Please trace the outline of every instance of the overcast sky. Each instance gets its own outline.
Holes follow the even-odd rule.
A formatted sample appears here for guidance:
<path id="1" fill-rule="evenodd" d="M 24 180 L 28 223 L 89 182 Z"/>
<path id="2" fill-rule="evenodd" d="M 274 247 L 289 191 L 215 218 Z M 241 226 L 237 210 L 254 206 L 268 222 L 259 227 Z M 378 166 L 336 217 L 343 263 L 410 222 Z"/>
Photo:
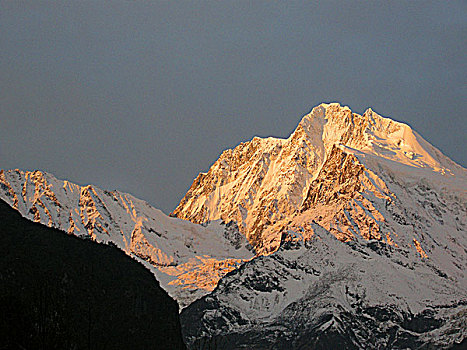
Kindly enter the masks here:
<path id="1" fill-rule="evenodd" d="M 206 171 L 222 151 L 256 135 L 287 137 L 294 129 L 303 115 L 320 102 L 338 101 L 359 113 L 371 106 L 378 113 L 409 124 L 431 143 L 462 166 L 467 167 L 466 51 L 467 29 L 467 1 L 322 1 L 318 2 L 270 1 L 65 1 L 53 2 L 0 0 L 0 168 L 40 169 L 81 184 L 91 183 L 108 190 L 117 189 L 131 193 L 168 212 L 174 209 L 200 171 Z"/>

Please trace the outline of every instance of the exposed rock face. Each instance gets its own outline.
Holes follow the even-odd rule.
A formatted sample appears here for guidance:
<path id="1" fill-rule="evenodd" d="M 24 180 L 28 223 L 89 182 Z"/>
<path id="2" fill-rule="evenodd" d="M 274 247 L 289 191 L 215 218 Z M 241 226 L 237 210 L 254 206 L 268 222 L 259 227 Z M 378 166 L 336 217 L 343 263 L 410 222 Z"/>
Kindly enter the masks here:
<path id="1" fill-rule="evenodd" d="M 279 247 L 282 235 L 298 212 L 306 211 L 311 208 L 326 221 L 325 225 L 342 241 L 350 240 L 357 234 L 367 239 L 373 238 L 389 240 L 394 244 L 399 244 L 393 234 L 386 232 L 389 236 L 381 236 L 380 224 L 384 219 L 365 198 L 365 194 L 370 194 L 390 204 L 397 199 L 387 188 L 384 169 L 380 174 L 381 167 L 400 168 L 399 173 L 407 172 L 411 178 L 426 177 L 435 183 L 446 183 L 448 187 L 465 189 L 466 171 L 425 141 L 407 125 L 382 117 L 369 109 L 362 115 L 354 113 L 348 108 L 334 103 L 319 105 L 303 118 L 296 129 L 288 139 L 269 138 L 265 139 L 255 138 L 223 153 L 206 174 L 199 175 L 172 215 L 198 223 L 219 219 L 237 222 L 241 231 L 261 255 L 271 253 Z M 323 215 L 325 207 L 339 213 Z M 339 227 L 330 223 L 331 219 L 339 219 Z"/>
<path id="2" fill-rule="evenodd" d="M 273 254 L 257 258 L 243 265 L 220 280 L 217 288 L 210 294 L 198 300 L 182 311 L 181 318 L 185 341 L 190 349 L 337 349 L 448 349 L 462 342 L 467 336 L 466 315 L 467 311 L 466 284 L 454 274 L 448 274 L 437 268 L 431 260 L 421 259 L 415 250 L 397 248 L 376 240 L 342 242 L 317 224 L 309 224 L 314 233 L 308 241 L 284 242 L 280 249 Z"/>
<path id="3" fill-rule="evenodd" d="M 92 185 L 82 186 L 57 179 L 51 175 L 40 171 L 26 172 L 18 170 L 4 171 L 0 170 L 0 197 L 21 213 L 26 218 L 80 237 L 115 245 L 147 266 L 157 277 L 163 287 L 184 307 L 197 298 L 212 291 L 221 277 L 255 255 L 247 247 L 247 242 L 234 223 L 216 222 L 203 226 L 167 216 L 147 203 L 130 195 L 116 191 L 104 191 Z"/>
<path id="4" fill-rule="evenodd" d="M 0 196 L 29 219 L 101 242 L 112 242 L 151 268 L 166 289 L 184 306 L 204 295 L 182 312 L 184 335 L 188 346 L 195 349 L 309 349 L 357 348 L 362 349 L 448 348 L 466 343 L 467 244 L 467 170 L 453 162 L 406 125 L 378 115 L 370 109 L 361 116 L 336 103 L 319 105 L 305 116 L 288 139 L 256 138 L 222 154 L 207 173 L 199 175 L 173 214 L 181 219 L 169 218 L 140 200 L 122 193 L 102 191 L 92 186 L 81 187 L 57 180 L 49 175 L 14 171 L 0 172 Z M 246 239 L 255 247 L 258 258 L 248 249 Z"/>
<path id="5" fill-rule="evenodd" d="M 224 215 L 235 218 L 231 211 L 214 211 L 210 205 L 212 197 L 221 198 L 238 204 L 249 184 L 263 178 L 241 220 L 243 232 L 263 255 L 243 265 L 223 278 L 212 293 L 195 302 L 181 313 L 185 338 L 190 348 L 205 349 L 214 346 L 225 349 L 333 349 L 337 347 L 352 349 L 449 348 L 466 341 L 467 327 L 465 321 L 467 280 L 465 275 L 467 243 L 467 170 L 454 163 L 405 125 L 380 116 L 369 109 L 361 116 L 336 104 L 318 106 L 301 121 L 296 131 L 286 140 L 267 139 L 269 144 L 296 145 L 297 135 L 302 135 L 306 141 L 295 151 L 305 155 L 302 162 L 300 157 L 279 156 L 264 169 L 264 178 L 246 170 L 257 165 L 261 152 L 257 150 L 244 166 L 246 171 L 226 172 L 220 180 L 205 187 L 195 183 L 174 214 L 186 218 L 202 209 L 205 220 Z M 301 169 L 305 175 L 297 182 L 283 182 L 277 164 L 286 161 L 292 172 Z M 212 176 L 218 170 L 219 160 L 204 177 Z M 232 191 L 229 180 L 243 185 Z M 277 188 L 287 188 L 287 195 L 281 196 Z M 274 192 L 277 200 L 267 197 L 268 190 Z M 256 208 L 269 208 L 267 213 Z"/>

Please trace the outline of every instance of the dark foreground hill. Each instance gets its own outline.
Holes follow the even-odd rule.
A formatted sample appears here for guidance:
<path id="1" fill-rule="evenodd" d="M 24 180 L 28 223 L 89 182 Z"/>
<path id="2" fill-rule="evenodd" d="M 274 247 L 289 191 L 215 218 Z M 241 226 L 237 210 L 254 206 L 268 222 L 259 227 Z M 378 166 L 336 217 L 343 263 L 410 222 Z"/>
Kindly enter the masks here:
<path id="1" fill-rule="evenodd" d="M 141 265 L 116 248 L 80 239 L 22 218 L 20 214 L 4 202 L 0 202 L 0 349 L 184 349 L 181 333 L 177 303 L 162 290 L 152 274 Z"/>

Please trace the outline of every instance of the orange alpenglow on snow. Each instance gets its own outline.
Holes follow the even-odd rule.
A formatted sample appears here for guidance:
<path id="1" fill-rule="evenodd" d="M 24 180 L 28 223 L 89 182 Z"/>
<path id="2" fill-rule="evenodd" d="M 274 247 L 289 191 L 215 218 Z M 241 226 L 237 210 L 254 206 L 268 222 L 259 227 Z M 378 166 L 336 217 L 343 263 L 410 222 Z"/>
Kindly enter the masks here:
<path id="1" fill-rule="evenodd" d="M 407 125 L 379 115 L 371 109 L 360 115 L 336 103 L 319 105 L 303 117 L 296 129 L 288 139 L 254 137 L 251 141 L 242 143 L 232 150 L 226 150 L 206 173 L 200 173 L 172 215 L 197 223 L 203 223 L 218 219 L 237 222 L 240 230 L 260 254 L 269 254 L 277 250 L 285 233 L 291 236 L 305 239 L 313 233 L 306 226 L 311 223 L 319 224 L 343 242 L 356 239 L 381 240 L 383 236 L 390 245 L 413 249 L 412 232 L 398 222 L 417 214 L 408 212 L 420 205 L 423 212 L 427 203 L 406 203 L 413 201 L 404 189 L 398 194 L 403 181 L 411 187 L 421 180 L 427 184 L 415 190 L 415 194 L 426 190 L 433 191 L 443 188 L 465 198 L 467 178 L 467 171 L 452 161 L 427 142 Z M 436 215 L 434 225 L 440 224 Z"/>
<path id="2" fill-rule="evenodd" d="M 150 268 L 163 286 L 183 307 L 213 290 L 221 278 L 244 262 L 257 256 L 272 254 L 283 244 L 321 241 L 325 231 L 341 242 L 379 242 L 392 249 L 406 250 L 418 260 L 425 258 L 452 276 L 463 276 L 462 249 L 451 243 L 465 241 L 465 236 L 457 237 L 456 232 L 466 232 L 467 216 L 465 212 L 467 171 L 442 154 L 407 125 L 381 116 L 369 109 L 362 115 L 354 113 L 347 107 L 333 103 L 319 105 L 303 118 L 288 139 L 255 137 L 231 150 L 226 150 L 207 172 L 199 174 L 171 218 L 145 202 L 125 193 L 102 190 L 92 185 L 81 186 L 60 180 L 45 172 L 0 171 L 0 197 L 28 218 L 81 237 L 88 237 L 99 242 L 114 244 Z"/>

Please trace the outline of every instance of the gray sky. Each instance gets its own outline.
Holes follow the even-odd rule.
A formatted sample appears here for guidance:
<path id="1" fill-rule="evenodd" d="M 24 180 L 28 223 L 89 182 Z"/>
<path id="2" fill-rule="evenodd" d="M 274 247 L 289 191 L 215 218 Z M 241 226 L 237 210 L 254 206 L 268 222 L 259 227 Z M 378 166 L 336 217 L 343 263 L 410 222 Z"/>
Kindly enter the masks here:
<path id="1" fill-rule="evenodd" d="M 54 2 L 0 0 L 0 168 L 42 169 L 80 184 L 92 183 L 106 189 L 117 189 L 131 193 L 168 212 L 174 208 L 200 171 L 206 171 L 224 149 L 232 147 L 257 135 L 287 137 L 305 113 L 321 102 L 339 101 L 360 113 L 370 106 L 380 114 L 408 123 L 430 142 L 463 166 L 467 166 L 466 58 L 467 22 L 467 1 L 327 1 L 323 2 L 265 1 L 169 1 L 69 1 Z"/>

